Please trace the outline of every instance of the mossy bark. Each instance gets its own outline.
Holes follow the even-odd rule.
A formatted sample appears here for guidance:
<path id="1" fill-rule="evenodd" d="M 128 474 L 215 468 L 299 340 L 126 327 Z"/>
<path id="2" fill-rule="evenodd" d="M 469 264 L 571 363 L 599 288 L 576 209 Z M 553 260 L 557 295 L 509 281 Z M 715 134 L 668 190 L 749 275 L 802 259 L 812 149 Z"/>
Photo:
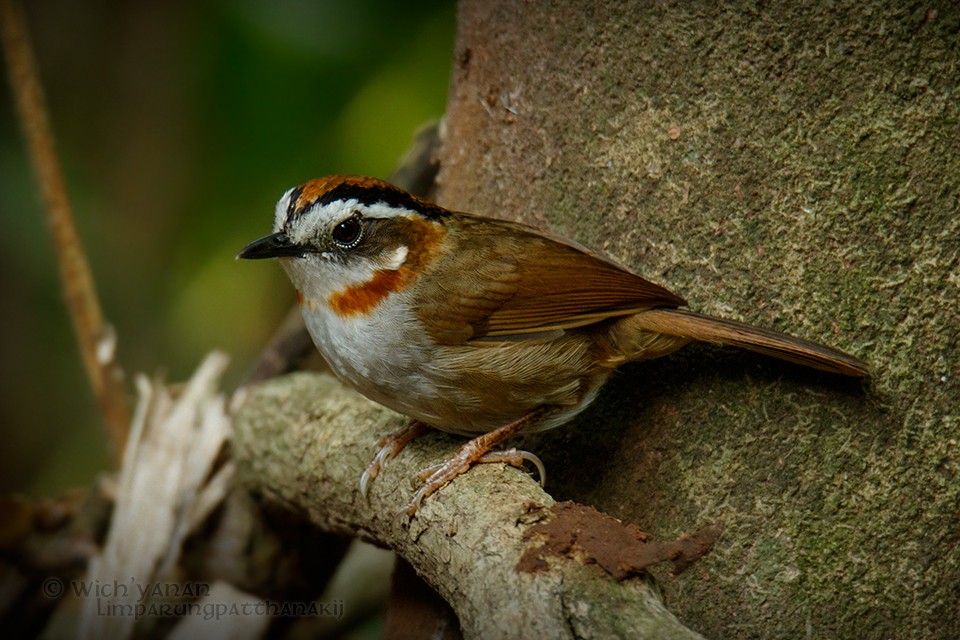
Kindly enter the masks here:
<path id="1" fill-rule="evenodd" d="M 712 553 L 681 577 L 658 576 L 668 606 L 693 628 L 715 637 L 959 637 L 960 628 L 960 237 L 960 10 L 955 3 L 908 4 L 866 0 L 831 3 L 537 2 L 466 0 L 460 6 L 459 31 L 438 197 L 444 206 L 542 225 L 599 249 L 687 298 L 695 310 L 731 317 L 831 344 L 867 359 L 875 374 L 866 386 L 747 354 L 694 345 L 666 359 L 626 367 L 577 423 L 525 440 L 548 464 L 551 495 L 586 502 L 664 538 L 722 521 L 726 531 Z"/>

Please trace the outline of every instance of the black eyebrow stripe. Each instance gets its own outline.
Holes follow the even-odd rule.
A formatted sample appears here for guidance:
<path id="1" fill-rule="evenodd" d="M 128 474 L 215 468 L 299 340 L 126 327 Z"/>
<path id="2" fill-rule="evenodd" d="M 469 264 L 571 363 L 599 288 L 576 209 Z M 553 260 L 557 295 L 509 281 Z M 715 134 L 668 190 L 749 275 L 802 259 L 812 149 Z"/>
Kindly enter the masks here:
<path id="1" fill-rule="evenodd" d="M 322 206 L 340 200 L 356 199 L 360 204 L 369 205 L 380 203 L 397 208 L 406 208 L 417 212 L 430 219 L 441 219 L 450 215 L 447 210 L 439 206 L 414 197 L 407 193 L 389 185 L 362 185 L 346 182 L 338 185 L 323 195 L 316 203 Z"/>

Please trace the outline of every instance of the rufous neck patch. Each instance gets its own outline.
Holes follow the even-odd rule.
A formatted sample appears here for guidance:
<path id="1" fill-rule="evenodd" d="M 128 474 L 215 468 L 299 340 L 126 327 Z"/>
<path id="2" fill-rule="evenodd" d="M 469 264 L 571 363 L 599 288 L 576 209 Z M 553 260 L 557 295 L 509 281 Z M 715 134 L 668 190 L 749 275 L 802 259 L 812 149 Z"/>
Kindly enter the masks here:
<path id="1" fill-rule="evenodd" d="M 342 317 L 347 317 L 369 314 L 385 298 L 391 293 L 403 290 L 413 274 L 406 267 L 395 270 L 377 270 L 372 278 L 363 284 L 349 287 L 333 293 L 328 300 L 333 312 Z"/>

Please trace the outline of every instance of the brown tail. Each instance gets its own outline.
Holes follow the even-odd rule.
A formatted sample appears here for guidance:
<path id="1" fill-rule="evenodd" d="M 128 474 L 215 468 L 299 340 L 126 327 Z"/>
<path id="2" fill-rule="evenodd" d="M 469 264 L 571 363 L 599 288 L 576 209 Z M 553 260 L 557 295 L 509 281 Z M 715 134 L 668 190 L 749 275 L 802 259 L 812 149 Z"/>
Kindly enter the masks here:
<path id="1" fill-rule="evenodd" d="M 870 376 L 865 362 L 851 355 L 823 345 L 784 334 L 725 319 L 717 318 L 679 309 L 661 308 L 637 314 L 631 318 L 644 329 L 664 334 L 719 344 L 739 347 L 821 370 L 856 377 Z"/>

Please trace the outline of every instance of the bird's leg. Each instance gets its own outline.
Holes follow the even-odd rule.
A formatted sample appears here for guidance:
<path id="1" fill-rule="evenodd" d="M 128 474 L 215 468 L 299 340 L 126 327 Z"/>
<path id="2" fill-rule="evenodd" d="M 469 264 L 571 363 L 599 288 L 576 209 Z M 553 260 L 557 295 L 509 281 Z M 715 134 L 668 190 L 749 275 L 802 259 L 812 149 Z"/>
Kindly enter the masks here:
<path id="1" fill-rule="evenodd" d="M 545 486 L 546 476 L 545 467 L 540 458 L 531 452 L 513 448 L 500 451 L 489 451 L 473 464 L 496 463 L 503 463 L 521 469 L 526 461 L 530 463 L 536 468 L 541 487 Z M 422 483 L 445 464 L 445 462 L 430 466 L 420 471 L 415 478 L 411 480 L 411 484 L 415 481 Z"/>
<path id="2" fill-rule="evenodd" d="M 363 473 L 360 480 L 360 489 L 362 496 L 366 497 L 371 483 L 375 480 L 386 461 L 398 454 L 405 446 L 425 432 L 429 428 L 427 424 L 415 419 L 401 431 L 381 437 L 376 444 L 378 450 L 373 459 Z"/>
<path id="3" fill-rule="evenodd" d="M 466 472 L 473 464 L 487 462 L 505 462 L 519 467 L 525 459 L 530 460 L 542 471 L 543 466 L 537 458 L 531 454 L 514 450 L 493 453 L 489 450 L 542 416 L 546 409 L 540 408 L 527 415 L 487 433 L 481 435 L 465 443 L 456 454 L 440 464 L 426 469 L 420 474 L 424 482 L 411 501 L 400 513 L 413 517 L 423 500 L 458 476 Z"/>

